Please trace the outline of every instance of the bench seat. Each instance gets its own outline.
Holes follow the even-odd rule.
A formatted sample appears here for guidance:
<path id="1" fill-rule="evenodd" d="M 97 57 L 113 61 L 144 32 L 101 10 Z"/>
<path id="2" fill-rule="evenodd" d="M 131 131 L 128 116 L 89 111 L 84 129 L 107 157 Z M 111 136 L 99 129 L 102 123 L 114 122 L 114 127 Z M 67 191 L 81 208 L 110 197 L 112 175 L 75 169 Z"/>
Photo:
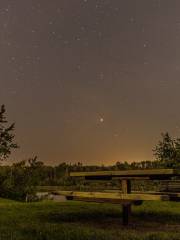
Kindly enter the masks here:
<path id="1" fill-rule="evenodd" d="M 138 193 L 124 194 L 120 192 L 105 192 L 83 192 L 65 191 L 57 191 L 53 193 L 65 196 L 67 199 L 68 200 L 84 201 L 93 202 L 107 202 L 120 204 L 121 203 L 129 203 L 145 201 L 156 201 L 158 200 L 163 201 L 167 201 L 169 200 L 169 196 L 164 194 L 160 195 L 152 194 L 140 194 Z"/>

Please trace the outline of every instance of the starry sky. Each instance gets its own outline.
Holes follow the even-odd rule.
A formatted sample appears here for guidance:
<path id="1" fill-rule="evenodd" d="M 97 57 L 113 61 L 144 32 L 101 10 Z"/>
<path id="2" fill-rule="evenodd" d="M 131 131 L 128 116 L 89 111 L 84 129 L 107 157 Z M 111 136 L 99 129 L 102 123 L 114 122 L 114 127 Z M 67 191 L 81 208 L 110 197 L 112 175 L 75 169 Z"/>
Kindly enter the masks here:
<path id="1" fill-rule="evenodd" d="M 58 164 L 64 161 L 73 163 L 79 161 L 85 164 L 112 164 L 118 161 L 136 161 L 153 159 L 152 149 L 160 138 L 161 132 L 168 131 L 174 136 L 180 136 L 180 113 L 179 109 L 180 95 L 180 0 L 174 0 L 17 0 L 0 0 L 0 104 L 5 104 L 8 112 L 8 120 L 16 122 L 16 139 L 20 146 L 19 150 L 12 154 L 11 160 L 21 160 L 37 155 L 39 159 L 47 164 Z"/>

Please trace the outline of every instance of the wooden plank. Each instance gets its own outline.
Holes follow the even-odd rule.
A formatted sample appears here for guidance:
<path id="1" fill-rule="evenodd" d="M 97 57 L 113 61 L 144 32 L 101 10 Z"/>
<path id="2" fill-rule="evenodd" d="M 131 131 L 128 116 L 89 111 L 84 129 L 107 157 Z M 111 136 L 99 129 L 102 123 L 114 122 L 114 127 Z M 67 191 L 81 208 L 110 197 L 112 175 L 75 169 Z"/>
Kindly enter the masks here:
<path id="1" fill-rule="evenodd" d="M 90 179 L 94 180 L 99 179 L 105 179 L 109 180 L 113 178 L 113 177 L 118 178 L 116 177 L 123 178 L 128 178 L 133 179 L 133 177 L 137 178 L 138 177 L 147 177 L 156 179 L 165 179 L 174 176 L 180 176 L 180 170 L 172 169 L 148 169 L 144 170 L 136 170 L 118 171 L 106 171 L 88 172 L 71 172 L 70 175 L 72 177 L 85 177 L 86 179 Z"/>
<path id="2" fill-rule="evenodd" d="M 153 191 L 131 191 L 131 193 L 138 194 L 145 194 L 160 195 L 174 195 L 174 194 L 178 196 L 180 196 L 180 192 L 169 192 Z M 107 192 L 112 193 L 120 193 L 118 192 L 122 193 L 122 191 L 118 189 L 109 190 L 111 189 L 107 190 L 103 190 L 102 192 L 109 193 Z"/>
<path id="3" fill-rule="evenodd" d="M 180 198 L 180 192 L 158 192 L 152 191 L 144 192 L 134 191 L 131 193 L 140 194 L 145 194 L 160 195 L 168 195 L 169 197 L 173 196 L 179 198 Z"/>
<path id="4" fill-rule="evenodd" d="M 144 192 L 136 191 L 132 191 L 132 193 L 137 194 L 143 194 L 160 195 L 165 195 L 169 196 L 169 200 L 172 201 L 180 201 L 180 192 L 167 192 L 169 191 L 165 192 L 159 191 L 160 192 L 150 191 Z M 57 194 L 59 190 L 60 187 L 58 186 L 37 186 L 36 190 L 39 191 L 53 193 Z M 113 189 L 115 190 L 102 190 L 102 192 L 109 193 L 122 193 L 122 191 L 118 189 Z"/>
<path id="5" fill-rule="evenodd" d="M 82 192 L 64 191 L 57 191 L 54 193 L 61 195 L 69 197 L 72 197 L 73 199 L 77 198 L 81 198 L 81 199 L 85 198 L 94 199 L 105 199 L 118 200 L 119 202 L 128 201 L 153 201 L 160 200 L 165 201 L 169 200 L 169 196 L 167 195 L 162 195 L 144 194 L 125 194 L 117 192 L 118 193 L 113 193 L 95 192 Z"/>
<path id="6" fill-rule="evenodd" d="M 141 202 L 142 204 L 142 201 L 126 200 L 111 199 L 105 198 L 106 199 L 100 198 L 94 198 L 78 197 L 66 196 L 66 199 L 69 200 L 79 201 L 88 202 L 103 203 L 119 204 L 133 204 Z"/>
<path id="7" fill-rule="evenodd" d="M 113 178 L 114 180 L 118 179 L 116 180 L 150 180 L 151 179 L 150 176 L 140 176 L 142 177 L 138 176 L 132 176 L 134 177 L 130 176 L 131 177 L 127 176 L 120 176 L 114 177 L 114 175 L 111 179 Z"/>
<path id="8" fill-rule="evenodd" d="M 137 194 L 145 194 L 160 195 L 165 195 L 169 197 L 169 201 L 173 201 L 180 202 L 180 192 L 160 192 L 150 191 L 144 192 L 136 191 L 132 191 L 132 193 Z M 117 192 L 121 192 L 122 194 L 122 191 L 116 190 L 105 190 L 102 192 L 109 192 L 113 193 L 114 191 L 114 193 Z"/>
<path id="9" fill-rule="evenodd" d="M 133 176 L 134 177 L 130 176 L 131 177 L 125 176 L 86 176 L 84 177 L 87 183 L 88 182 L 92 182 L 92 180 L 95 180 L 97 182 L 102 182 L 100 183 L 104 182 L 105 183 L 111 181 L 112 179 L 115 180 L 151 180 L 151 177 L 149 176 L 143 176 L 139 177 Z M 170 178 L 169 176 L 167 177 L 166 175 L 165 179 L 169 179 Z M 161 178 L 162 180 L 162 177 Z"/>

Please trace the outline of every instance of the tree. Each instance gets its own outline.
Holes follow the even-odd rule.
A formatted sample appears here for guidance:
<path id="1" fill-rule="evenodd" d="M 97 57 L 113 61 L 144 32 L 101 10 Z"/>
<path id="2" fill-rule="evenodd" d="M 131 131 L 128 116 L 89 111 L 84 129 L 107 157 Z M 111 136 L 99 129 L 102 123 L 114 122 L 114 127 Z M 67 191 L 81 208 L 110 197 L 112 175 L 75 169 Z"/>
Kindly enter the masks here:
<path id="1" fill-rule="evenodd" d="M 29 186 L 33 187 L 39 184 L 40 186 L 41 182 L 42 178 L 43 180 L 44 174 L 44 166 L 43 162 L 37 160 L 37 156 L 34 157 L 29 159 L 28 160 L 27 165 L 28 163 L 27 170 L 27 174 L 29 177 Z"/>
<path id="2" fill-rule="evenodd" d="M 4 105 L 3 104 L 0 108 L 0 160 L 2 160 L 7 159 L 10 154 L 11 154 L 11 150 L 14 149 L 18 148 L 18 146 L 15 142 L 14 144 L 14 139 L 15 135 L 13 133 L 15 125 L 14 123 L 13 123 L 8 126 L 7 127 L 8 122 L 5 116 L 6 110 Z"/>
<path id="3" fill-rule="evenodd" d="M 162 140 L 158 142 L 157 146 L 153 149 L 156 159 L 159 160 L 162 167 L 173 168 L 180 168 L 180 139 L 178 138 L 172 138 L 167 131 L 165 134 L 162 134 Z"/>

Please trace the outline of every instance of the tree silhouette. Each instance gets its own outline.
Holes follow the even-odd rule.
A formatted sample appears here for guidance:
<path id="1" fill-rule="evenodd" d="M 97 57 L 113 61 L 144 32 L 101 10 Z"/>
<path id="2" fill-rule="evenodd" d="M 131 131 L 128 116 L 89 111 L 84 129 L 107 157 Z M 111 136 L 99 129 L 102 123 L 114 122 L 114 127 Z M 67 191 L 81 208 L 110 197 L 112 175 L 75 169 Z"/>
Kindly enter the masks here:
<path id="1" fill-rule="evenodd" d="M 3 104 L 0 108 L 0 159 L 1 161 L 7 159 L 10 154 L 11 154 L 11 150 L 14 149 L 18 148 L 18 146 L 15 142 L 14 144 L 14 139 L 15 135 L 13 133 L 15 125 L 14 123 L 8 125 L 8 121 L 7 121 L 5 116 L 6 110 L 4 105 Z"/>
<path id="2" fill-rule="evenodd" d="M 176 168 L 180 168 L 180 139 L 178 138 L 172 138 L 167 131 L 165 134 L 162 134 L 162 140 L 160 141 L 159 142 L 153 151 L 154 151 L 154 154 L 157 160 L 159 160 L 162 166 L 165 167 Z"/>

